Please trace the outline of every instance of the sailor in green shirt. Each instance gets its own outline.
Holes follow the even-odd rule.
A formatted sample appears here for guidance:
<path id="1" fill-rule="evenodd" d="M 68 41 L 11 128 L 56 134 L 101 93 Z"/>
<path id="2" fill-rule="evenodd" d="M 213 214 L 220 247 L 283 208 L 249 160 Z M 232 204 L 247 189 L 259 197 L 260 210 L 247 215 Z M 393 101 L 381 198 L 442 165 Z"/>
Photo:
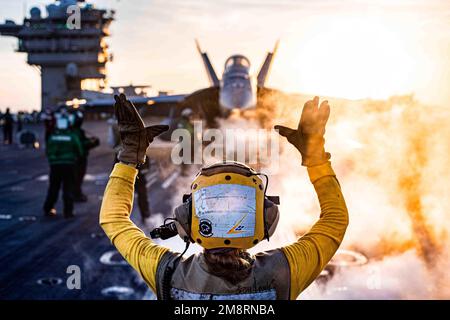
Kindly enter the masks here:
<path id="1" fill-rule="evenodd" d="M 61 184 L 63 189 L 64 215 L 65 218 L 70 218 L 74 216 L 73 211 L 76 163 L 79 158 L 83 156 L 83 147 L 77 135 L 69 128 L 69 119 L 64 112 L 57 117 L 55 131 L 49 137 L 47 141 L 47 147 L 46 152 L 50 167 L 49 182 L 49 187 L 43 209 L 46 216 L 52 216 L 56 215 L 55 202 L 56 204 Z"/>

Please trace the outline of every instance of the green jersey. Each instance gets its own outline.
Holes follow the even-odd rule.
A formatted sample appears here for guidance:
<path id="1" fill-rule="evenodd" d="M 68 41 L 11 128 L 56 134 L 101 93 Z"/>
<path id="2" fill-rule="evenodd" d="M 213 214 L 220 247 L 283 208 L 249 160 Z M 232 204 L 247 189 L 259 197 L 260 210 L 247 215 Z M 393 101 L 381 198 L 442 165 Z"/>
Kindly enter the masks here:
<path id="1" fill-rule="evenodd" d="M 83 147 L 78 136 L 71 131 L 67 130 L 58 130 L 51 134 L 47 142 L 47 155 L 50 165 L 59 164 L 74 164 L 79 157 L 83 156 L 84 152 Z"/>

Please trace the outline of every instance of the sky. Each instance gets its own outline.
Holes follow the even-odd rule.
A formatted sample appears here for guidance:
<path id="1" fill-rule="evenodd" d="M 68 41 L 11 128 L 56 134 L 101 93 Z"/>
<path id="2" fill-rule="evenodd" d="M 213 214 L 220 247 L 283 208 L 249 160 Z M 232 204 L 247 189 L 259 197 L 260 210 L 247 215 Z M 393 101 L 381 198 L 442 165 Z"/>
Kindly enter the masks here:
<path id="1" fill-rule="evenodd" d="M 286 91 L 352 99 L 370 98 L 383 99 L 393 95 L 412 94 L 422 102 L 433 105 L 445 106 L 450 97 L 450 2 L 441 0 L 312 0 L 216 0 L 90 0 L 98 7 L 116 9 L 116 19 L 111 26 L 112 36 L 107 39 L 115 60 L 108 64 L 109 85 L 148 84 L 157 90 L 165 90 L 175 93 L 187 93 L 209 85 L 201 60 L 195 48 L 194 39 L 198 39 L 203 49 L 207 51 L 218 74 L 222 74 L 224 61 L 229 55 L 237 53 L 244 54 L 250 59 L 254 73 L 258 71 L 267 52 L 271 50 L 278 38 L 281 43 L 266 85 Z M 26 55 L 13 52 L 18 42 L 14 38 L 0 37 L 0 110 L 8 106 L 16 110 L 40 109 L 40 78 L 38 72 L 26 63 Z M 0 23 L 9 18 L 19 23 L 34 4 L 42 8 L 51 0 L 0 0 Z"/>

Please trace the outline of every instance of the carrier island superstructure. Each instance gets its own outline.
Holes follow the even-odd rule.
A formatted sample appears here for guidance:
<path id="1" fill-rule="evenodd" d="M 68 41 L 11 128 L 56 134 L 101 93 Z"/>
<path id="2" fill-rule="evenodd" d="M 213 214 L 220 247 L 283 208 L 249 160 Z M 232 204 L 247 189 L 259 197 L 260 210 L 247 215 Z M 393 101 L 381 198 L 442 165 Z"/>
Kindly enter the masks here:
<path id="1" fill-rule="evenodd" d="M 67 0 L 59 0 L 45 6 L 46 12 L 44 16 L 38 7 L 31 8 L 29 16 L 25 17 L 22 24 L 17 24 L 11 20 L 6 20 L 4 24 L 0 24 L 0 35 L 16 37 L 18 41 L 16 52 L 27 53 L 27 63 L 37 68 L 41 76 L 41 109 L 54 109 L 60 104 L 70 100 L 82 98 L 85 91 L 97 92 L 106 86 L 106 65 L 112 58 L 105 40 L 110 34 L 109 27 L 114 18 L 114 10 L 98 9 L 85 1 Z"/>

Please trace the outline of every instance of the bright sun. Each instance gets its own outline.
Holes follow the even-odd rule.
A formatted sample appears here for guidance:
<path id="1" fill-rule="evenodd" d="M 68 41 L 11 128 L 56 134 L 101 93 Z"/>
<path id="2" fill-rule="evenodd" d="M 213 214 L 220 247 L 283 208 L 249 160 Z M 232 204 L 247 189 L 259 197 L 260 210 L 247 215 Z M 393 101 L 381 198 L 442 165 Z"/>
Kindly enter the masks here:
<path id="1" fill-rule="evenodd" d="M 404 46 L 403 39 L 399 29 L 389 21 L 380 18 L 336 17 L 329 16 L 312 26 L 309 33 L 297 40 L 293 38 L 289 39 L 290 47 L 286 53 L 289 57 L 289 73 L 286 78 L 294 79 L 286 86 L 294 91 L 352 99 L 367 98 L 386 98 L 395 94 L 411 93 L 413 86 L 412 81 L 414 70 L 414 61 L 410 51 Z M 292 88 L 293 83 L 298 85 Z"/>

